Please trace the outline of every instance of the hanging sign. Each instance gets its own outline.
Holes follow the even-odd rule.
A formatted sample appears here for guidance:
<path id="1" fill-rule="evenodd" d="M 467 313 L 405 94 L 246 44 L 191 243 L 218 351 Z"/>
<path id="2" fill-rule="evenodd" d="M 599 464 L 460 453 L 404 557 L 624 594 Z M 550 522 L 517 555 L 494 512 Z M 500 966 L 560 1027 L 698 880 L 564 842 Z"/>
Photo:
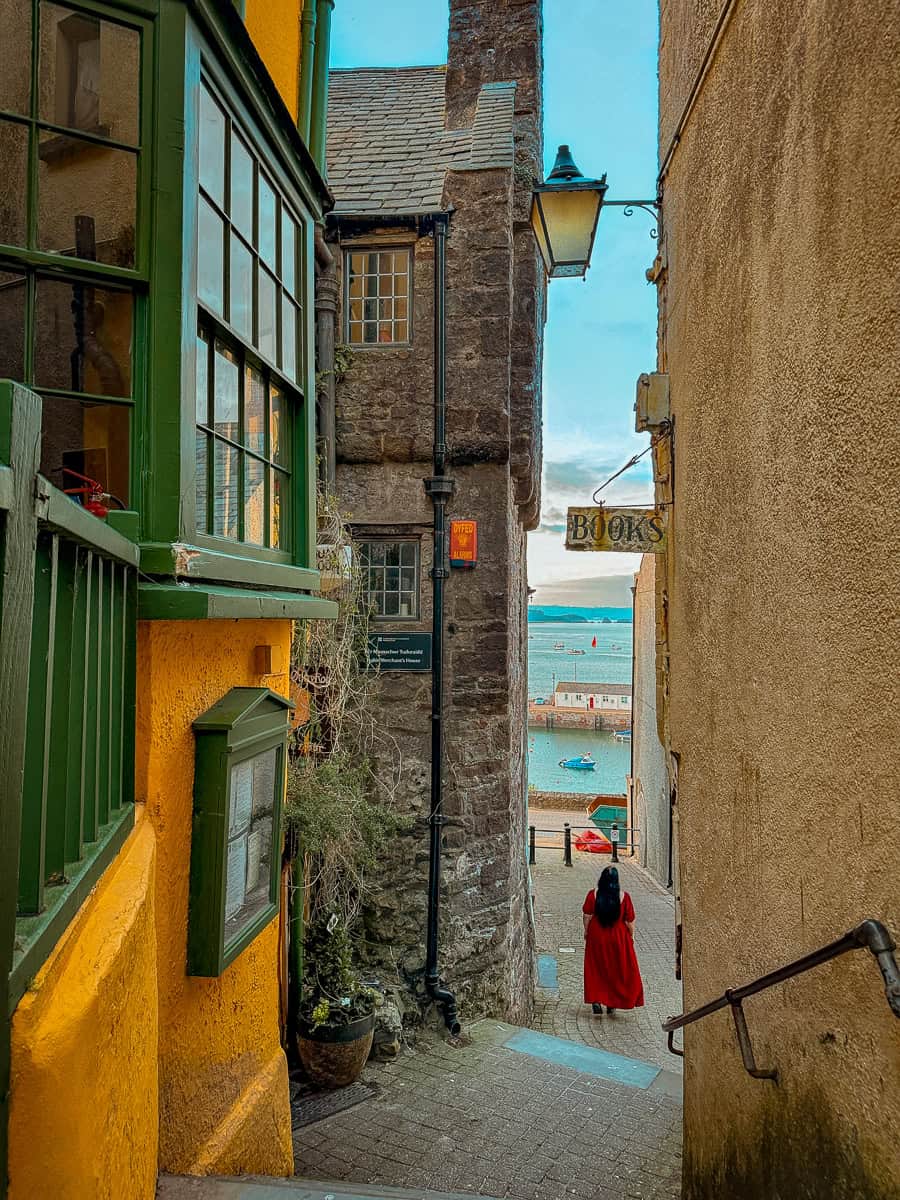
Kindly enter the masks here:
<path id="1" fill-rule="evenodd" d="M 565 547 L 569 550 L 652 553 L 666 550 L 666 513 L 652 509 L 589 507 L 572 507 L 568 509 Z"/>
<path id="2" fill-rule="evenodd" d="M 460 568 L 475 568 L 477 561 L 477 522 L 473 520 L 451 520 L 450 525 L 450 566 Z"/>

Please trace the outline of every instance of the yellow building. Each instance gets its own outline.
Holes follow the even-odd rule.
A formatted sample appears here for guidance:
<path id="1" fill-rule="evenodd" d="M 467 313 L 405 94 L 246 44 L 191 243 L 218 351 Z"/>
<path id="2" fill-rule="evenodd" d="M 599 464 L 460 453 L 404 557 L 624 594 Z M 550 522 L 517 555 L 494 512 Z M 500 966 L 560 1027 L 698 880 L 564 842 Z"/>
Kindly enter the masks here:
<path id="1" fill-rule="evenodd" d="M 315 596 L 314 235 L 331 198 L 322 176 L 331 0 L 250 0 L 245 14 L 224 0 L 78 0 L 78 4 L 0 0 L 5 57 L 22 65 L 0 83 L 0 382 L 0 638 L 0 963 L 11 1018 L 0 1027 L 0 1195 L 15 1200 L 150 1200 L 158 1171 L 290 1174 L 293 1168 L 282 1006 L 285 954 L 280 806 L 283 798 L 292 622 L 333 616 L 334 605 Z"/>
<path id="2" fill-rule="evenodd" d="M 660 132 L 664 221 L 656 274 L 660 308 L 660 371 L 668 373 L 672 426 L 657 428 L 657 499 L 672 504 L 669 550 L 657 569 L 659 694 L 678 832 L 685 1007 L 689 1010 L 831 942 L 870 917 L 900 936 L 900 829 L 897 684 L 900 668 L 896 613 L 900 573 L 894 531 L 900 447 L 891 378 L 900 357 L 897 129 L 900 125 L 900 24 L 895 0 L 695 3 L 671 0 L 661 5 Z M 750 998 L 743 1007 L 758 1067 L 779 1078 L 754 1078 L 744 1068 L 728 1007 L 685 1028 L 685 1198 L 895 1200 L 900 1193 L 900 1027 L 874 956 L 861 948 Z"/>

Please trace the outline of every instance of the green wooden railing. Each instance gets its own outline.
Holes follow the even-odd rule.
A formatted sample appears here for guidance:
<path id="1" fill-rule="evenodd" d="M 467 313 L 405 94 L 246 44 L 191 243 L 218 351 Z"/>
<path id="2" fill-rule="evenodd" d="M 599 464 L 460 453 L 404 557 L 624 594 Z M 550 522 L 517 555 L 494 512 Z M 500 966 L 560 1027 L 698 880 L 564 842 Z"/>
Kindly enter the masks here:
<path id="1" fill-rule="evenodd" d="M 11 783 L 0 804 L 0 965 L 6 969 L 8 1012 L 12 1012 L 30 981 L 127 835 L 133 823 L 135 656 L 138 547 L 49 484 L 35 469 L 40 435 L 40 399 L 23 388 L 0 381 L 0 546 L 4 567 L 0 583 L 0 720 L 0 773 Z"/>

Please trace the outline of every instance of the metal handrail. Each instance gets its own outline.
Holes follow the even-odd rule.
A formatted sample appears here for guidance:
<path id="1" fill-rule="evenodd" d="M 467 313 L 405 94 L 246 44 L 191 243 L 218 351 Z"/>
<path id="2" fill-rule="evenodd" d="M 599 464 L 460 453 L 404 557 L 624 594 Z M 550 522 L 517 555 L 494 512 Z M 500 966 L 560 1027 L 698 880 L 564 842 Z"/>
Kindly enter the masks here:
<path id="1" fill-rule="evenodd" d="M 762 1069 L 757 1066 L 742 1004 L 743 1000 L 749 997 L 825 963 L 851 950 L 868 949 L 876 959 L 884 981 L 886 999 L 894 1016 L 900 1019 L 900 972 L 894 954 L 896 946 L 886 927 L 877 920 L 867 919 L 835 941 L 738 988 L 728 989 L 718 998 L 704 1005 L 663 1022 L 662 1028 L 668 1035 L 668 1049 L 682 1058 L 685 1053 L 674 1046 L 674 1032 L 728 1006 L 732 1012 L 743 1064 L 752 1078 L 778 1080 L 777 1069 Z"/>

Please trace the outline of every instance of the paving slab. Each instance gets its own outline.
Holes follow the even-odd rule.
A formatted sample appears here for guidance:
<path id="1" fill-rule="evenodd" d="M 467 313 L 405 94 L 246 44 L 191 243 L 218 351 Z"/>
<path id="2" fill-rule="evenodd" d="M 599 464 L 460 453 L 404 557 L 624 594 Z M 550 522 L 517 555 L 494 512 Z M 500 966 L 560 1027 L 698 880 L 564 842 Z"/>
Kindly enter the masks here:
<path id="1" fill-rule="evenodd" d="M 583 1001 L 583 929 L 581 907 L 587 892 L 594 886 L 601 870 L 611 862 L 608 856 L 573 852 L 573 867 L 565 868 L 560 851 L 538 848 L 532 871 L 538 959 L 556 958 L 556 987 L 538 987 L 533 1027 L 539 1031 L 651 1063 L 667 1071 L 682 1074 L 682 1061 L 668 1051 L 661 1021 L 682 1011 L 682 989 L 674 974 L 674 901 L 671 894 L 625 856 L 618 864 L 622 886 L 631 894 L 636 912 L 635 947 L 644 984 L 645 1002 L 644 1008 L 597 1017 Z M 533 823 L 539 820 L 542 828 L 560 828 L 565 815 L 547 809 L 529 813 Z M 545 962 L 542 978 L 549 978 L 551 967 Z"/>
<path id="2" fill-rule="evenodd" d="M 654 1081 L 646 1088 L 576 1069 L 548 1055 L 519 1051 L 507 1044 L 518 1035 L 531 1033 L 498 1021 L 484 1020 L 470 1026 L 462 1043 L 453 1045 L 435 1036 L 424 1036 L 395 1063 L 368 1065 L 363 1078 L 378 1090 L 373 1100 L 293 1132 L 297 1173 L 305 1178 L 335 1179 L 346 1186 L 359 1185 L 352 1195 L 368 1195 L 364 1187 L 419 1189 L 412 1194 L 474 1195 L 505 1200 L 623 1200 L 673 1200 L 680 1195 L 680 1103 L 654 1084 L 663 1073 L 654 1065 L 643 1065 Z"/>

